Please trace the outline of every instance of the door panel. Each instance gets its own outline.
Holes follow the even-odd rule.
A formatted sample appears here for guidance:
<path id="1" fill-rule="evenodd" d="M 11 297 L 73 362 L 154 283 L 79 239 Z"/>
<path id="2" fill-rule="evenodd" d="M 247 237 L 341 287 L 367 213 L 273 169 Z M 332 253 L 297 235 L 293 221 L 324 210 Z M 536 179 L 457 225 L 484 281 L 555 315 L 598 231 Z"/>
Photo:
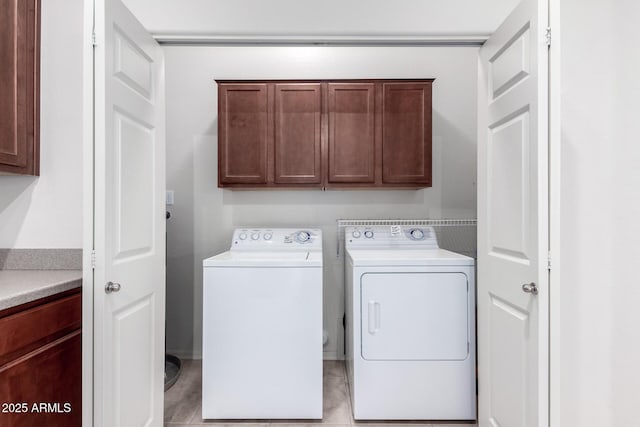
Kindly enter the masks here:
<path id="1" fill-rule="evenodd" d="M 115 401 L 115 412 L 119 425 L 144 425 L 154 418 L 154 390 L 148 386 L 155 383 L 154 373 L 155 361 L 158 357 L 153 354 L 155 347 L 153 342 L 154 298 L 148 296 L 120 308 L 113 313 L 114 328 L 113 341 L 117 346 L 113 353 L 115 363 L 117 367 L 114 390 L 120 398 Z M 135 353 L 129 352 L 133 348 L 137 349 Z"/>
<path id="2" fill-rule="evenodd" d="M 431 110 L 431 82 L 427 83 L 383 83 L 383 132 L 382 143 L 383 183 L 431 183 L 431 147 L 432 133 Z"/>
<path id="3" fill-rule="evenodd" d="M 321 155 L 320 151 L 321 137 L 321 83 L 312 83 L 308 84 L 275 84 L 275 183 L 321 184 Z"/>
<path id="4" fill-rule="evenodd" d="M 115 190 L 115 200 L 117 204 L 117 214 L 115 218 L 115 231 L 117 238 L 115 253 L 115 259 L 124 259 L 132 255 L 147 253 L 154 247 L 153 234 L 154 221 L 153 208 L 153 172 L 155 153 L 154 128 L 142 122 L 133 117 L 129 117 L 116 110 L 114 114 L 115 129 L 115 170 L 118 181 Z"/>
<path id="5" fill-rule="evenodd" d="M 488 159 L 487 167 L 490 171 L 491 180 L 488 187 L 489 246 L 491 255 L 495 257 L 506 257 L 511 260 L 528 263 L 528 233 L 530 226 L 529 212 L 530 208 L 530 175 L 529 160 L 530 156 L 529 143 L 529 111 L 525 110 L 506 122 L 490 126 L 489 134 Z"/>
<path id="6" fill-rule="evenodd" d="M 529 313 L 517 307 L 513 306 L 506 301 L 493 296 L 490 300 L 489 316 L 490 338 L 489 346 L 493 350 L 490 356 L 490 366 L 491 420 L 499 421 L 499 425 L 519 426 L 526 419 L 527 401 L 522 399 L 522 393 L 513 392 L 523 390 L 526 384 L 527 360 L 526 350 L 528 346 L 526 336 L 528 327 Z M 498 350 L 504 354 L 497 354 Z"/>
<path id="7" fill-rule="evenodd" d="M 361 276 L 361 317 L 362 357 L 367 360 L 465 360 L 469 355 L 468 306 L 468 277 L 462 273 L 366 273 Z"/>
<path id="8" fill-rule="evenodd" d="M 328 179 L 330 183 L 373 183 L 375 166 L 375 83 L 328 83 L 329 110 L 329 174 Z"/>
<path id="9" fill-rule="evenodd" d="M 269 122 L 270 118 L 267 84 L 221 84 L 217 87 L 220 92 L 219 119 L 221 124 L 219 128 L 219 183 L 226 184 L 243 183 L 266 184 L 268 167 Z"/>
<path id="10" fill-rule="evenodd" d="M 490 93 L 494 99 L 515 86 L 530 74 L 530 65 L 531 41 L 529 40 L 530 34 L 530 26 L 526 23 L 517 33 L 512 36 L 494 56 L 490 61 L 491 66 L 489 85 L 490 83 Z"/>
<path id="11" fill-rule="evenodd" d="M 536 0 L 523 0 L 480 50 L 479 74 L 478 141 L 478 341 L 479 357 L 479 426 L 547 426 L 548 421 L 548 273 L 546 262 L 548 247 L 548 164 L 547 160 L 548 140 L 548 50 L 544 35 L 548 20 L 547 2 Z M 534 283 L 539 293 L 525 292 L 522 285 Z"/>
<path id="12" fill-rule="evenodd" d="M 119 0 L 96 0 L 95 95 L 95 191 L 94 214 L 96 264 L 94 280 L 94 426 L 163 425 L 165 266 L 165 205 L 164 59 L 161 48 Z M 105 288 L 108 282 L 119 283 L 120 291 L 106 293 Z"/>

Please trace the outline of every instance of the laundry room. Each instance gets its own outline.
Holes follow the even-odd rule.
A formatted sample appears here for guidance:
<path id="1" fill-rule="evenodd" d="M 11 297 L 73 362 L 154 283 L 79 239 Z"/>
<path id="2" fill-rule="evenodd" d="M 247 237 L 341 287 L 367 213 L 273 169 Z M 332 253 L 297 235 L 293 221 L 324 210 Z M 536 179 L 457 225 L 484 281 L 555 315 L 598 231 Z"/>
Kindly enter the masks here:
<path id="1" fill-rule="evenodd" d="M 167 91 L 167 189 L 174 192 L 174 205 L 166 207 L 172 216 L 167 222 L 167 295 L 174 305 L 168 307 L 167 345 L 170 351 L 189 357 L 199 357 L 201 346 L 201 260 L 228 249 L 233 229 L 240 227 L 308 227 L 322 229 L 324 244 L 324 328 L 329 332 L 324 356 L 334 359 L 343 354 L 342 318 L 344 313 L 343 284 L 343 255 L 339 250 L 338 219 L 476 219 L 476 115 L 477 47 L 317 47 L 297 46 L 275 47 L 172 47 L 165 47 Z M 432 187 L 417 189 L 344 189 L 298 188 L 282 190 L 223 189 L 218 187 L 217 133 L 218 129 L 218 87 L 215 80 L 283 80 L 388 79 L 433 78 L 432 125 Z M 193 318 L 184 318 L 183 313 L 193 313 Z"/>
<path id="2" fill-rule="evenodd" d="M 478 46 L 461 44 L 456 46 L 165 46 L 167 124 L 167 191 L 173 191 L 174 204 L 166 207 L 171 214 L 167 224 L 167 301 L 167 352 L 188 359 L 202 359 L 204 309 L 202 260 L 229 249 L 235 229 L 293 228 L 321 230 L 323 255 L 322 327 L 326 338 L 322 348 L 324 360 L 343 360 L 345 352 L 345 298 L 344 227 L 340 227 L 339 220 L 357 219 L 382 220 L 450 219 L 476 220 L 476 107 Z M 432 92 L 431 186 L 427 188 L 312 188 L 219 188 L 219 81 L 275 81 L 398 80 L 404 79 L 433 79 Z M 463 247 L 475 254 L 475 226 L 462 226 Z M 346 423 L 345 402 L 333 402 L 335 413 L 325 413 L 323 419 Z M 202 418 L 231 418 L 229 411 L 215 415 Z M 266 418 L 255 413 L 245 410 L 247 419 Z M 172 420 L 180 420 L 183 415 L 177 409 Z M 246 393 L 245 399 L 266 400 L 253 398 Z"/>
<path id="3" fill-rule="evenodd" d="M 636 376 L 622 374 L 622 366 L 583 374 L 590 365 L 604 366 L 628 350 L 617 313 L 629 301 L 585 293 L 571 303 L 578 281 L 591 290 L 603 275 L 583 231 L 607 222 L 606 212 L 592 209 L 592 191 L 609 196 L 613 207 L 633 197 L 622 190 L 610 193 L 611 182 L 632 182 L 633 156 L 628 149 L 602 153 L 597 138 L 606 138 L 601 119 L 627 141 L 619 118 L 586 110 L 588 81 L 604 73 L 610 82 L 633 80 L 601 62 L 584 74 L 584 56 L 597 41 L 586 35 L 604 12 L 625 23 L 633 13 L 563 0 L 494 0 L 481 4 L 464 0 L 438 4 L 412 0 L 389 2 L 204 1 L 92 0 L 7 0 L 7 16 L 0 15 L 1 31 L 14 45 L 1 51 L 2 67 L 3 114 L 0 152 L 0 342 L 5 331 L 38 330 L 32 325 L 49 324 L 37 337 L 9 343 L 0 357 L 0 426 L 16 424 L 24 415 L 52 425 L 167 425 L 317 423 L 351 425 L 365 421 L 437 425 L 588 425 L 572 419 L 622 420 L 629 414 L 621 391 L 607 392 L 612 376 L 624 391 Z M 629 94 L 607 84 L 592 95 L 621 113 Z M 585 335 L 586 326 L 600 339 L 614 342 L 609 352 L 579 350 L 596 346 Z M 614 33 L 600 42 L 614 64 L 626 50 L 607 49 L 623 36 Z M 610 173 L 585 192 L 583 184 L 604 161 Z M 586 404 L 597 395 L 617 404 L 615 411 Z M 24 402 L 52 402 L 46 411 L 22 410 Z M 606 300 L 600 324 L 587 309 Z M 20 387 L 4 390 L 1 384 L 17 376 Z M 42 382 L 56 384 L 49 391 L 27 386 Z M 44 367 L 40 355 L 60 354 Z M 610 229 L 619 238 L 627 232 Z"/>

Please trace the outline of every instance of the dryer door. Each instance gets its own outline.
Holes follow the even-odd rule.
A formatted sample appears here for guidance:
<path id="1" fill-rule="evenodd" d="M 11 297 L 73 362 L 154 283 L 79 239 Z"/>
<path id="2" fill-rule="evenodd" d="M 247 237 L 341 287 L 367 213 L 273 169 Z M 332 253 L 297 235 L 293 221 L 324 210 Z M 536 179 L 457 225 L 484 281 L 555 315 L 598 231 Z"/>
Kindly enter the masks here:
<path id="1" fill-rule="evenodd" d="M 366 273 L 361 276 L 361 329 L 362 357 L 366 360 L 465 360 L 469 355 L 469 313 L 468 278 L 463 272 L 429 272 L 413 273 Z"/>

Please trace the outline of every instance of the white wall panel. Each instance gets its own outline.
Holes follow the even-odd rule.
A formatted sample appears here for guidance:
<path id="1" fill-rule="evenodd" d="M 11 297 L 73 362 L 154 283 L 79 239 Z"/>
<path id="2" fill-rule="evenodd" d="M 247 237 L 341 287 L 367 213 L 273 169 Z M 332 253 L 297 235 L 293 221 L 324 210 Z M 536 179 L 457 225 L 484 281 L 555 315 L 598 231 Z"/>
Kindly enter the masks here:
<path id="1" fill-rule="evenodd" d="M 638 38 L 636 23 L 640 18 L 640 3 L 626 0 L 613 2 L 585 2 L 577 0 L 561 0 L 561 52 L 561 137 L 560 252 L 556 260 L 560 272 L 555 303 L 559 305 L 558 364 L 553 372 L 559 377 L 552 379 L 560 389 L 551 405 L 559 425 L 596 425 L 621 426 L 638 424 L 637 388 L 640 383 L 638 326 L 640 322 L 638 274 L 640 219 L 640 147 L 638 143 L 640 108 L 640 59 L 637 53 Z"/>

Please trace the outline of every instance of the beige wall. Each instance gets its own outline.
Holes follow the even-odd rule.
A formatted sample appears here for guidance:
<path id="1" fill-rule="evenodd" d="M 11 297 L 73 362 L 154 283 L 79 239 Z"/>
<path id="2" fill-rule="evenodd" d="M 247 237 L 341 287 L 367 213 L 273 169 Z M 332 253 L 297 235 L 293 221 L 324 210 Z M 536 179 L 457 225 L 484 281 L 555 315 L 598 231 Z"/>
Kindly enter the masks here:
<path id="1" fill-rule="evenodd" d="M 0 176 L 0 248 L 82 248 L 82 35 L 82 0 L 52 0 L 42 2 L 41 71 L 41 172 L 40 177 Z"/>
<path id="2" fill-rule="evenodd" d="M 331 47 L 166 47 L 167 70 L 167 187 L 175 192 L 175 206 L 169 208 L 173 216 L 168 222 L 168 288 L 167 292 L 168 348 L 178 354 L 200 356 L 201 346 L 201 260 L 229 248 L 232 229 L 241 226 L 319 226 L 324 232 L 324 326 L 330 335 L 325 357 L 336 357 L 342 355 L 343 271 L 342 258 L 336 258 L 336 218 L 476 218 L 476 108 L 477 48 Z M 410 77 L 435 78 L 433 98 L 433 188 L 423 190 L 371 191 L 231 191 L 217 189 L 217 89 L 213 79 L 277 79 L 384 78 L 406 78 Z"/>

